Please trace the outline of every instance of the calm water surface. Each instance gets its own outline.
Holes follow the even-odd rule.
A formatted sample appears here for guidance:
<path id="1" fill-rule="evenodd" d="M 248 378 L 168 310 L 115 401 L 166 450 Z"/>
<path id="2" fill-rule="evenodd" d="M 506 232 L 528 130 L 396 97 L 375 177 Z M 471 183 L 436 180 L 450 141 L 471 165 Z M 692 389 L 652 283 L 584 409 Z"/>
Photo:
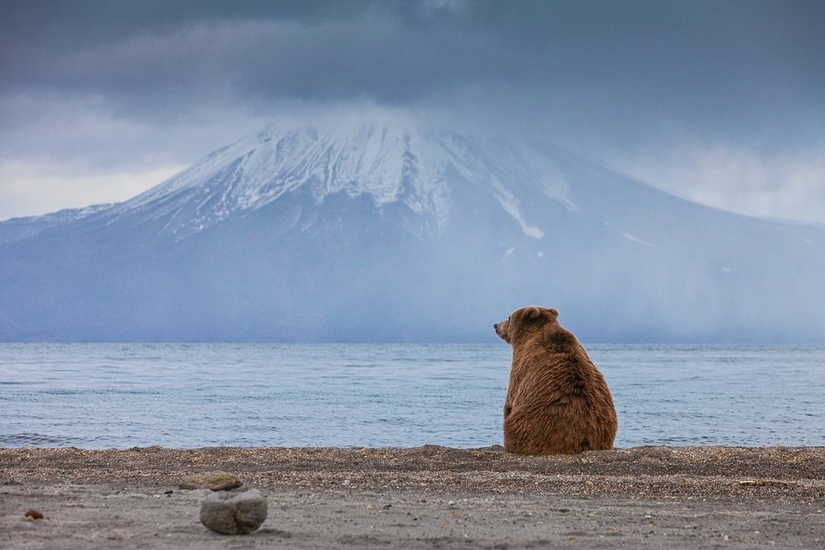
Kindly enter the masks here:
<path id="1" fill-rule="evenodd" d="M 0 344 L 0 446 L 74 446 L 84 448 L 121 448 L 156 445 L 184 448 L 221 445 L 242 446 L 415 446 L 427 443 L 467 448 L 501 443 L 501 413 L 509 369 L 510 347 L 499 343 L 475 345 L 412 345 L 46 344 Z M 588 345 L 588 351 L 605 376 L 613 394 L 620 422 L 616 446 L 663 445 L 825 445 L 825 348 L 798 346 L 686 346 Z"/>

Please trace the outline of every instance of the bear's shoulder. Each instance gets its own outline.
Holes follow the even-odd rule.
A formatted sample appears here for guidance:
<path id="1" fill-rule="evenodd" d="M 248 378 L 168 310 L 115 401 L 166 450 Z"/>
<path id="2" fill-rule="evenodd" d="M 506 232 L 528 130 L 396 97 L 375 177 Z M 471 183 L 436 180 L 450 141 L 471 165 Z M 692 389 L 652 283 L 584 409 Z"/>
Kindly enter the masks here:
<path id="1" fill-rule="evenodd" d="M 542 327 L 541 336 L 538 340 L 540 344 L 550 349 L 560 353 L 569 352 L 574 352 L 579 350 L 583 347 L 574 334 L 560 325 L 558 321 L 554 319 L 546 324 Z"/>

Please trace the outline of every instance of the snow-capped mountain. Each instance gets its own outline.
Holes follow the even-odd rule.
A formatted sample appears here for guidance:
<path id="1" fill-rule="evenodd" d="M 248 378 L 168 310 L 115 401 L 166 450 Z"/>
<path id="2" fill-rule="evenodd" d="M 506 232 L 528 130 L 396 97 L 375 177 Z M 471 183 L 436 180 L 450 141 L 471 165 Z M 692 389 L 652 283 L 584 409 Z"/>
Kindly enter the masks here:
<path id="1" fill-rule="evenodd" d="M 527 234 L 539 238 L 542 231 L 526 224 L 520 215 L 518 199 L 510 189 L 528 185 L 564 202 L 564 181 L 553 167 L 523 144 L 518 148 L 507 142 L 474 141 L 450 132 L 412 132 L 401 126 L 362 126 L 349 133 L 336 129 L 323 132 L 313 128 L 279 130 L 273 125 L 255 135 L 214 152 L 198 164 L 145 193 L 115 207 L 110 214 L 120 216 L 147 209 L 153 217 L 170 217 L 163 231 L 180 240 L 241 213 L 260 209 L 286 194 L 300 192 L 310 195 L 318 202 L 331 195 L 342 193 L 349 197 L 365 196 L 378 208 L 396 204 L 429 221 L 424 231 L 433 234 L 441 233 L 448 222 L 451 205 L 451 180 L 458 179 L 488 188 L 506 212 L 521 224 Z"/>
<path id="2" fill-rule="evenodd" d="M 386 123 L 302 128 L 270 126 L 255 135 L 218 150 L 190 168 L 129 201 L 0 223 L 0 340 L 64 340 L 493 341 L 491 325 L 522 305 L 536 303 L 560 308 L 564 323 L 587 341 L 825 341 L 825 227 L 783 223 L 740 216 L 692 203 L 553 147 L 423 128 L 414 124 Z"/>

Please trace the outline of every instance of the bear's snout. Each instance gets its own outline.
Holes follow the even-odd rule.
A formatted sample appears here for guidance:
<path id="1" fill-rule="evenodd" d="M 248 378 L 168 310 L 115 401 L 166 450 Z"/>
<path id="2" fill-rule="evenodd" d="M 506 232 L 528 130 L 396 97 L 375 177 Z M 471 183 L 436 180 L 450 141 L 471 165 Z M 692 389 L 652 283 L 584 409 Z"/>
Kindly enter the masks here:
<path id="1" fill-rule="evenodd" d="M 497 336 L 509 343 L 511 343 L 507 334 L 506 335 L 507 329 L 507 323 L 505 320 L 504 322 L 494 323 L 493 327 Z"/>

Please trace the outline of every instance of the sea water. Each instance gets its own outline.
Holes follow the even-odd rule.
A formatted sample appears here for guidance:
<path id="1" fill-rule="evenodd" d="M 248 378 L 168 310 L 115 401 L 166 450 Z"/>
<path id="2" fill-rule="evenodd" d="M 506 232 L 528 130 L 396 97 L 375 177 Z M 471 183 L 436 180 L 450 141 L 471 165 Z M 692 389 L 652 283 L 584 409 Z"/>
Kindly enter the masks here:
<path id="1" fill-rule="evenodd" d="M 499 344 L 447 345 L 95 344 L 0 344 L 0 447 L 38 446 L 42 447 L 119 448 L 156 445 L 183 448 L 210 446 L 329 446 L 406 447 L 430 444 L 467 448 L 499 444 L 502 440 L 502 411 L 510 363 L 510 346 Z M 825 445 L 825 347 L 795 346 L 720 346 L 588 345 L 589 353 L 604 375 L 611 389 L 619 418 L 616 447 L 648 445 Z"/>

